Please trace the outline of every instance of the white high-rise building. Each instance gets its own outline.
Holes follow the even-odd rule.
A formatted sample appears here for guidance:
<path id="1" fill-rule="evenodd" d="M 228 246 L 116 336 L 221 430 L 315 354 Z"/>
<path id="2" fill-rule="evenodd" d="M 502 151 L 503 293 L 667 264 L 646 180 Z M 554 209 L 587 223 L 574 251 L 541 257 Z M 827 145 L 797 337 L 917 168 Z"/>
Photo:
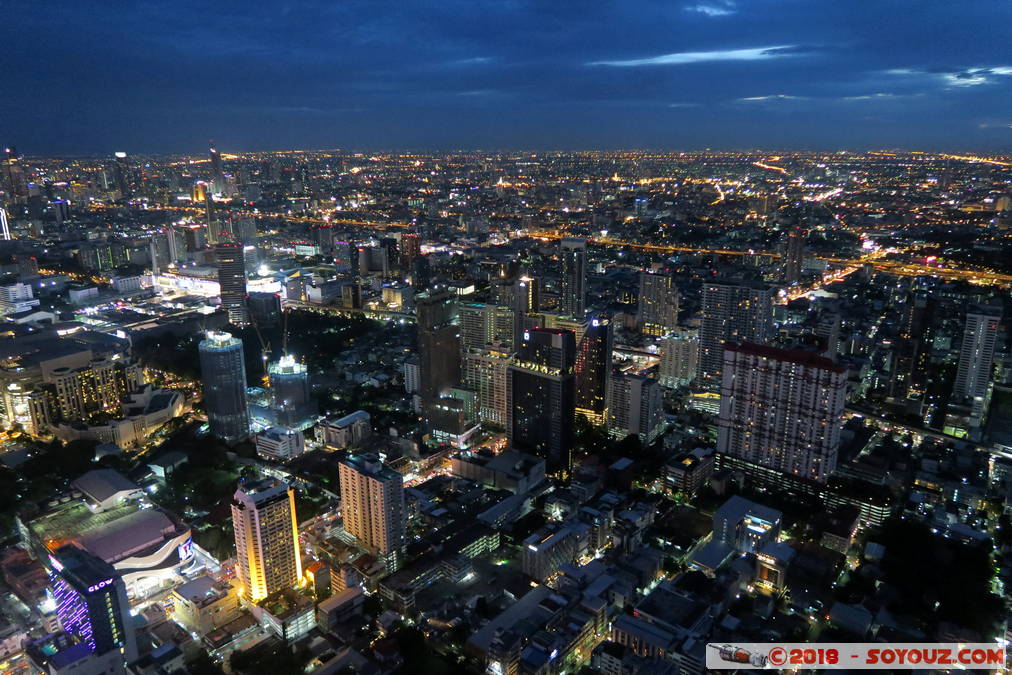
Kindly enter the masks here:
<path id="1" fill-rule="evenodd" d="M 243 585 L 242 592 L 247 599 L 255 602 L 276 592 L 297 586 L 302 579 L 302 567 L 293 489 L 284 483 L 271 478 L 253 483 L 241 483 L 233 497 L 232 514 L 237 556 L 238 576 Z"/>
<path id="2" fill-rule="evenodd" d="M 614 373 L 609 380 L 608 405 L 608 429 L 612 436 L 623 438 L 631 434 L 636 434 L 644 445 L 652 443 L 664 429 L 664 417 L 661 387 L 657 380 L 639 375 Z"/>
<path id="3" fill-rule="evenodd" d="M 663 340 L 660 347 L 661 357 L 659 368 L 659 380 L 662 386 L 670 388 L 675 388 L 689 384 L 696 377 L 699 351 L 699 343 L 698 332 L 694 331 L 684 331 L 666 336 Z"/>
<path id="4" fill-rule="evenodd" d="M 989 385 L 991 380 L 998 326 L 1001 319 L 1001 309 L 997 307 L 974 305 L 967 311 L 964 331 L 953 394 L 954 401 L 971 406 L 973 417 L 982 418 L 985 410 Z"/>
<path id="5" fill-rule="evenodd" d="M 674 330 L 678 326 L 679 294 L 671 277 L 665 274 L 645 270 L 640 272 L 637 317 L 637 327 L 644 333 L 657 336 L 664 335 Z"/>
<path id="6" fill-rule="evenodd" d="M 406 511 L 402 476 L 382 462 L 377 455 L 351 455 L 339 463 L 339 480 L 342 499 L 342 513 L 344 529 L 352 535 L 365 547 L 377 552 L 385 558 L 388 569 L 392 571 L 399 568 L 403 554 Z"/>
<path id="7" fill-rule="evenodd" d="M 835 469 L 846 393 L 847 370 L 812 352 L 782 349 L 752 344 L 728 344 L 724 351 L 718 432 L 717 451 L 757 466 L 819 482 L 825 482 Z"/>

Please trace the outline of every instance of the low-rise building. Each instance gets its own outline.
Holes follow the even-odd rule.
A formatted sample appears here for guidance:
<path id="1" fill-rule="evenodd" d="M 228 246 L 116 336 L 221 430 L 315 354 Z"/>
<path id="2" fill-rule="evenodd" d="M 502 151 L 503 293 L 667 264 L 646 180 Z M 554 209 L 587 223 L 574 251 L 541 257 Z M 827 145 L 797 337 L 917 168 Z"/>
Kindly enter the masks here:
<path id="1" fill-rule="evenodd" d="M 212 577 L 205 575 L 189 581 L 173 590 L 169 595 L 168 599 L 172 606 L 172 615 L 174 620 L 188 630 L 199 635 L 206 635 L 226 625 L 237 618 L 241 614 L 239 595 L 237 584 L 228 584 L 215 581 Z"/>

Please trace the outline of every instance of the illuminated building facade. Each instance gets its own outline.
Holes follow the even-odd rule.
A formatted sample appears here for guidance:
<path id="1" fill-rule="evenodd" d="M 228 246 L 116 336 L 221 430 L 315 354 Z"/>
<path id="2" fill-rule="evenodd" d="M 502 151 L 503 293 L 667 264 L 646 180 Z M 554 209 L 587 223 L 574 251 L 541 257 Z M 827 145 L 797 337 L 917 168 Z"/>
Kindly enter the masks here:
<path id="1" fill-rule="evenodd" d="M 339 468 L 339 479 L 342 498 L 342 513 L 344 529 L 356 538 L 363 546 L 380 554 L 384 559 L 389 570 L 394 571 L 401 566 L 405 543 L 404 538 L 406 511 L 402 476 L 382 462 L 376 454 L 352 455 L 341 461 Z"/>
<path id="2" fill-rule="evenodd" d="M 253 483 L 240 483 L 232 502 L 232 514 L 237 556 L 238 575 L 242 583 L 242 592 L 249 601 L 256 602 L 276 592 L 296 587 L 302 579 L 302 565 L 294 498 L 294 491 L 286 484 L 270 478 Z"/>
<path id="3" fill-rule="evenodd" d="M 637 326 L 642 333 L 657 336 L 666 335 L 678 326 L 679 294 L 670 275 L 645 270 L 640 272 L 637 317 Z"/>
<path id="4" fill-rule="evenodd" d="M 301 428 L 309 424 L 315 411 L 310 388 L 307 369 L 305 364 L 297 362 L 292 355 L 286 355 L 268 367 L 268 375 L 273 408 L 276 414 L 276 421 L 278 425 L 294 428 Z"/>
<path id="5" fill-rule="evenodd" d="M 587 323 L 582 336 L 578 338 L 575 369 L 576 381 L 576 412 L 583 415 L 594 424 L 603 424 L 606 420 L 608 412 L 608 380 L 611 369 L 614 338 L 614 332 L 611 317 L 606 315 L 599 315 L 591 318 Z"/>
<path id="6" fill-rule="evenodd" d="M 725 343 L 731 342 L 764 344 L 769 341 L 773 331 L 773 310 L 774 290 L 764 284 L 730 283 L 704 283 L 702 291 L 702 320 L 700 332 L 697 385 L 708 391 L 717 392 L 720 387 Z"/>
<path id="7" fill-rule="evenodd" d="M 507 373 L 510 357 L 509 352 L 491 349 L 489 350 L 470 350 L 463 355 L 462 382 L 464 387 L 475 392 L 477 396 L 477 409 L 478 419 L 483 423 L 505 428 L 507 421 Z"/>
<path id="8" fill-rule="evenodd" d="M 661 388 L 657 380 L 639 375 L 624 373 L 614 373 L 609 380 L 608 430 L 613 437 L 620 438 L 635 434 L 644 445 L 652 443 L 663 432 L 664 418 Z"/>
<path id="9" fill-rule="evenodd" d="M 681 331 L 676 333 L 665 336 L 661 344 L 661 361 L 659 367 L 659 381 L 662 386 L 670 388 L 675 388 L 688 385 L 694 380 L 697 374 L 699 349 L 698 333 L 694 331 Z"/>
<path id="10" fill-rule="evenodd" d="M 751 501 L 736 494 L 723 504 L 713 513 L 713 541 L 721 543 L 738 552 L 746 553 L 755 553 L 761 550 L 768 544 L 777 541 L 782 527 L 782 512 Z"/>
<path id="11" fill-rule="evenodd" d="M 45 561 L 50 574 L 50 591 L 56 603 L 56 612 L 62 629 L 80 639 L 92 653 L 100 655 L 116 650 L 121 652 L 125 661 L 133 661 L 137 656 L 137 647 L 124 583 L 112 566 L 99 558 L 73 545 L 68 545 L 55 550 Z"/>
<path id="12" fill-rule="evenodd" d="M 984 415 L 992 373 L 997 336 L 1001 315 L 1001 308 L 976 305 L 967 310 L 956 378 L 953 391 L 953 397 L 957 402 L 969 405 L 973 417 L 979 420 Z"/>
<path id="13" fill-rule="evenodd" d="M 570 331 L 540 328 L 525 331 L 516 359 L 509 367 L 508 380 L 508 394 L 509 400 L 507 429 L 510 443 L 515 448 L 533 453 L 545 459 L 549 472 L 568 471 L 571 466 L 571 456 L 576 386 L 575 370 L 576 352 L 574 334 Z"/>
<path id="14" fill-rule="evenodd" d="M 249 324 L 249 316 L 246 304 L 246 291 L 245 259 L 243 246 L 238 243 L 223 243 L 215 246 L 215 255 L 218 268 L 218 280 L 222 307 L 226 310 L 230 322 L 239 326 Z"/>
<path id="15" fill-rule="evenodd" d="M 490 345 L 494 345 L 508 350 L 512 348 L 514 337 L 514 310 L 506 307 L 477 303 L 467 303 L 459 305 L 459 318 L 461 349 L 465 351 L 471 349 L 483 349 Z"/>
<path id="16" fill-rule="evenodd" d="M 821 483 L 825 482 L 836 468 L 847 382 L 847 369 L 813 352 L 781 349 L 751 344 L 731 345 L 725 349 L 718 429 L 717 451 L 777 471 Z"/>

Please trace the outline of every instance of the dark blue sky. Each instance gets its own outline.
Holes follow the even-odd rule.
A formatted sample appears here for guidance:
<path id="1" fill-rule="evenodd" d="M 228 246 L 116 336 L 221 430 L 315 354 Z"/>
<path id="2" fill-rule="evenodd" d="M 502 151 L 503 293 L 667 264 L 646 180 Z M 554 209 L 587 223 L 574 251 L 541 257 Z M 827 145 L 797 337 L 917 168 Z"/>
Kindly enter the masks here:
<path id="1" fill-rule="evenodd" d="M 0 139 L 27 154 L 202 151 L 210 137 L 224 150 L 307 148 L 530 148 L 792 148 L 851 149 L 889 147 L 1006 152 L 1012 150 L 1012 5 L 1008 0 L 584 0 L 394 0 L 301 0 L 288 2 L 86 1 L 6 2 L 0 29 L 3 59 L 0 69 Z"/>

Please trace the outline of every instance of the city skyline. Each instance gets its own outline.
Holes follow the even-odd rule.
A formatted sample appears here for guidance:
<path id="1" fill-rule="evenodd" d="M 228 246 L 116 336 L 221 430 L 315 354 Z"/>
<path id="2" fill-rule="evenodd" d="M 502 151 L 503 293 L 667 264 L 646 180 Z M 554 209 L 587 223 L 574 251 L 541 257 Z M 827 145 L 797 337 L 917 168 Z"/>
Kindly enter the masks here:
<path id="1" fill-rule="evenodd" d="M 791 148 L 830 150 L 881 148 L 1007 152 L 1012 145 L 1012 59 L 1003 58 L 1004 28 L 1012 17 L 1012 6 L 968 1 L 958 7 L 897 2 L 855 8 L 796 2 L 750 3 L 731 0 L 674 3 L 556 4 L 544 9 L 525 3 L 340 3 L 298 2 L 279 9 L 266 6 L 223 6 L 211 12 L 194 5 L 120 7 L 114 12 L 63 3 L 22 7 L 0 31 L 11 56 L 0 82 L 17 96 L 5 104 L 5 141 L 28 155 L 198 152 L 211 137 L 224 152 L 338 147 L 356 150 L 481 148 L 539 150 L 638 148 L 682 149 Z"/>

